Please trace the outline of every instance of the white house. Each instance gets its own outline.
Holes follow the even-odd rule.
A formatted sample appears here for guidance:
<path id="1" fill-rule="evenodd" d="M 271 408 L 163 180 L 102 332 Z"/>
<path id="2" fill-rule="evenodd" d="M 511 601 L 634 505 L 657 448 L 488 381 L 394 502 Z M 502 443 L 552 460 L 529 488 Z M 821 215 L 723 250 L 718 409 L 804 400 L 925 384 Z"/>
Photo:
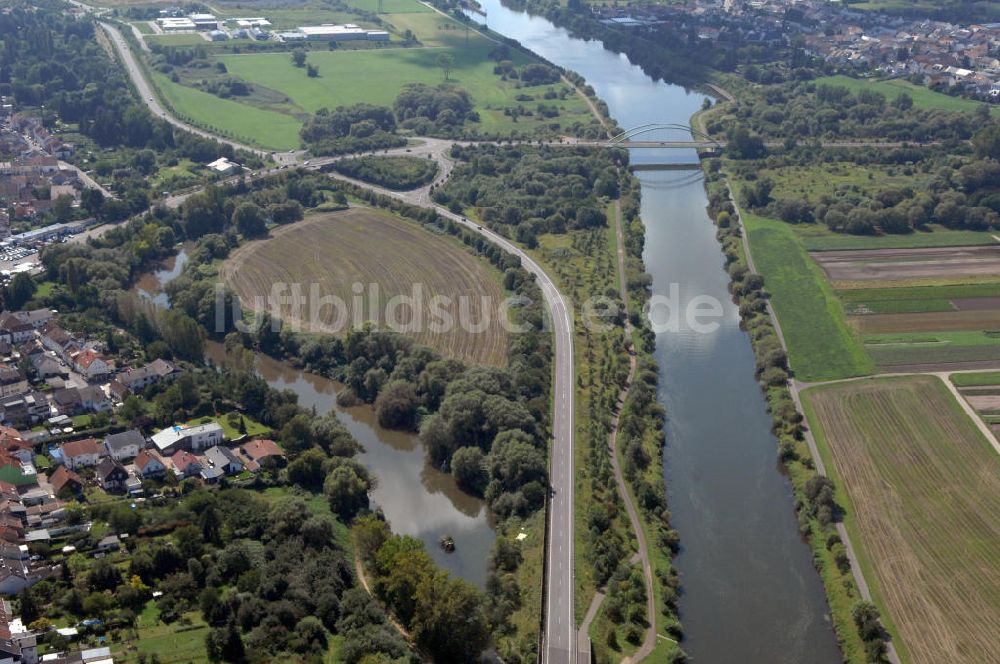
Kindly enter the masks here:
<path id="1" fill-rule="evenodd" d="M 103 449 L 96 439 L 90 438 L 89 439 L 67 442 L 61 446 L 61 450 L 64 464 L 69 470 L 75 470 L 84 467 L 92 467 L 97 465 L 103 455 Z"/>
<path id="2" fill-rule="evenodd" d="M 196 452 L 223 443 L 223 428 L 216 422 L 209 423 L 186 427 L 176 425 L 160 431 L 152 436 L 152 440 L 158 450 L 162 453 L 171 454 L 178 450 L 183 449 Z"/>
<path id="3" fill-rule="evenodd" d="M 133 458 L 138 456 L 140 452 L 145 446 L 146 441 L 142 434 L 137 430 L 134 429 L 106 436 L 104 440 L 104 446 L 108 454 L 115 460 L 120 461 Z"/>

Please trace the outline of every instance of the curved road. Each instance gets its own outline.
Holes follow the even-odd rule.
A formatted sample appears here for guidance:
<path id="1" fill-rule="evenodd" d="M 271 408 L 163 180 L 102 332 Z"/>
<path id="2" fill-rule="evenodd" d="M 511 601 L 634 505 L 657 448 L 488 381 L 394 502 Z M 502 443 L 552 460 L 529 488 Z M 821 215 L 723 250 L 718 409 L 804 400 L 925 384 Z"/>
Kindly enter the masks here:
<path id="1" fill-rule="evenodd" d="M 576 625 L 574 613 L 574 592 L 575 588 L 573 515 L 574 469 L 574 380 L 573 321 L 570 306 L 543 268 L 522 249 L 504 237 L 431 202 L 427 187 L 411 192 L 396 192 L 332 173 L 331 176 L 412 204 L 434 209 L 437 213 L 466 227 L 520 258 L 523 267 L 534 276 L 548 307 L 554 339 L 554 365 L 551 464 L 550 474 L 551 492 L 549 511 L 548 544 L 546 551 L 546 582 L 542 660 L 548 664 L 576 664 Z M 226 139 L 189 125 L 175 118 L 160 105 L 144 76 L 128 44 L 117 29 L 106 23 L 101 23 L 117 49 L 141 98 L 153 114 L 182 129 L 263 156 L 269 153 Z M 444 157 L 444 141 L 431 141 L 408 150 L 434 156 L 442 169 L 438 182 L 450 172 L 452 163 Z M 324 159 L 308 165 L 309 169 L 316 169 L 335 159 Z"/>

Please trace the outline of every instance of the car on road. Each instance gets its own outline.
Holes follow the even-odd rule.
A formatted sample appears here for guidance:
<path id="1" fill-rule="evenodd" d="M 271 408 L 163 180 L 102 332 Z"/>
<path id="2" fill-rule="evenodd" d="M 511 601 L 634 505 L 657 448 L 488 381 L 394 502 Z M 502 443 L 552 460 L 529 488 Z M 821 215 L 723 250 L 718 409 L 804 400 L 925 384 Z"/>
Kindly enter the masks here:
<path id="1" fill-rule="evenodd" d="M 477 225 L 477 230 L 483 230 L 483 226 L 479 225 Z"/>

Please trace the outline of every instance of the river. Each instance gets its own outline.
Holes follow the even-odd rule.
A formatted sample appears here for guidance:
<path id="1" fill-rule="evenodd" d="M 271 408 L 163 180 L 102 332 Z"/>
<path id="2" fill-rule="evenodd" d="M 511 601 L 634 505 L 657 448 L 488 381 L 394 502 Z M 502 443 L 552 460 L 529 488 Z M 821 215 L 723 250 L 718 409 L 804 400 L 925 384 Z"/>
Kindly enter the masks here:
<path id="1" fill-rule="evenodd" d="M 644 257 L 656 295 L 668 296 L 677 283 L 682 307 L 699 294 L 721 301 L 723 313 L 714 332 L 703 333 L 685 329 L 657 334 L 656 357 L 661 369 L 659 398 L 669 413 L 664 463 L 673 524 L 680 532 L 682 548 L 675 562 L 684 583 L 680 609 L 686 637 L 683 646 L 694 661 L 710 664 L 833 664 L 842 660 L 829 619 L 825 595 L 807 544 L 799 537 L 790 483 L 777 469 L 777 446 L 754 373 L 754 360 L 748 336 L 739 329 L 738 310 L 729 297 L 721 250 L 705 209 L 707 201 L 700 171 L 645 171 L 638 174 L 642 187 L 641 215 L 647 230 Z M 480 0 L 490 29 L 513 38 L 555 64 L 580 73 L 608 105 L 612 116 L 625 129 L 651 123 L 687 125 L 705 96 L 652 80 L 624 56 L 605 50 L 599 42 L 576 39 L 547 20 L 504 8 L 498 0 Z M 690 163 L 698 160 L 693 151 L 632 150 L 632 163 L 666 161 Z M 651 137 L 689 140 L 689 136 L 675 131 L 655 133 Z M 483 16 L 469 15 L 482 23 Z"/>
<path id="2" fill-rule="evenodd" d="M 371 406 L 342 407 L 336 404 L 336 394 L 340 386 L 329 379 L 302 371 L 265 355 L 258 355 L 256 365 L 257 371 L 275 389 L 290 389 L 297 395 L 299 404 L 321 415 L 333 411 L 365 449 L 359 457 L 376 479 L 376 487 L 371 495 L 372 502 L 383 510 L 395 533 L 418 537 L 439 566 L 481 588 L 485 586 L 488 570 L 488 560 L 495 536 L 484 502 L 461 491 L 450 474 L 441 472 L 427 463 L 423 448 L 415 434 L 385 429 L 378 424 Z M 160 268 L 141 277 L 133 289 L 162 309 L 169 307 L 169 299 L 163 288 L 180 275 L 188 260 L 186 249 L 182 248 L 178 255 L 163 262 Z M 217 364 L 222 364 L 226 352 L 219 342 L 206 343 L 206 357 Z M 443 535 L 452 535 L 457 548 L 451 554 L 443 551 L 438 542 Z"/>

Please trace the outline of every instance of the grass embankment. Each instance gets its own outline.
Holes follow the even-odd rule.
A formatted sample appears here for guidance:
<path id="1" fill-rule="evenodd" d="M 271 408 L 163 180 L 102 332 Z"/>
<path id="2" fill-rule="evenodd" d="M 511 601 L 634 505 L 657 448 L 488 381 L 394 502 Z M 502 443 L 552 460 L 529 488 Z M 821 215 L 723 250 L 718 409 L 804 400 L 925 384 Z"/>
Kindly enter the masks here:
<path id="1" fill-rule="evenodd" d="M 838 502 L 846 508 L 845 523 L 853 538 L 877 603 L 888 611 L 890 630 L 901 638 L 896 644 L 904 661 L 974 663 L 994 660 L 998 652 L 994 636 L 1000 628 L 1000 550 L 994 545 L 1000 538 L 1000 458 L 937 376 L 922 376 L 867 380 L 813 388 L 803 393 L 807 415 L 832 477 L 836 480 Z"/>
<path id="2" fill-rule="evenodd" d="M 744 213 L 743 218 L 750 242 L 756 268 L 764 277 L 788 347 L 789 360 L 797 378 L 804 381 L 827 380 L 871 374 L 875 369 L 860 343 L 847 326 L 843 310 L 822 271 L 809 257 L 801 241 L 786 223 Z"/>
<path id="3" fill-rule="evenodd" d="M 308 331 L 343 335 L 358 321 L 373 320 L 384 326 L 394 321 L 396 328 L 446 356 L 469 362 L 499 366 L 506 364 L 508 334 L 499 317 L 505 313 L 499 307 L 504 298 L 496 271 L 448 239 L 429 232 L 388 212 L 362 207 L 343 212 L 310 216 L 304 221 L 275 230 L 269 239 L 253 242 L 235 251 L 219 274 L 247 304 L 268 296 L 274 283 L 299 284 L 307 297 L 313 284 L 317 284 L 319 296 L 342 303 L 341 307 L 317 301 L 301 309 L 298 315 L 286 307 L 281 318 L 287 323 Z M 431 300 L 437 296 L 451 298 L 439 307 L 452 315 L 453 324 L 448 325 Z M 363 285 L 363 311 L 355 311 L 355 284 Z M 405 304 L 390 308 L 390 301 L 413 297 L 415 307 Z"/>
<path id="4" fill-rule="evenodd" d="M 842 75 L 817 78 L 814 82 L 818 85 L 824 84 L 845 87 L 854 93 L 864 90 L 883 94 L 889 101 L 904 93 L 910 95 L 913 100 L 913 106 L 917 109 L 973 112 L 985 103 L 959 97 L 953 97 L 901 79 L 857 79 Z M 992 108 L 993 115 L 1000 113 L 1000 109 Z"/>

